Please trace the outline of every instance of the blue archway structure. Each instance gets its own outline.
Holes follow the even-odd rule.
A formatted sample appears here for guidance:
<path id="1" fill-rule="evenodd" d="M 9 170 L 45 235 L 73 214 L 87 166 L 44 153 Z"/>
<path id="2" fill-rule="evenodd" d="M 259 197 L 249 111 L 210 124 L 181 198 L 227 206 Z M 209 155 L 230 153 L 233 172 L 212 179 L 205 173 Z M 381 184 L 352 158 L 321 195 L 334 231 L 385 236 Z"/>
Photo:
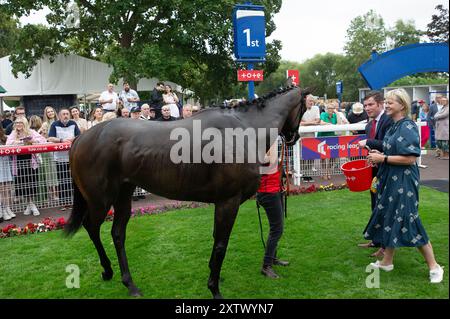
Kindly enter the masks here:
<path id="1" fill-rule="evenodd" d="M 449 72 L 449 47 L 448 43 L 418 43 L 400 47 L 381 54 L 373 52 L 370 60 L 361 65 L 358 69 L 369 87 L 374 90 L 378 90 L 405 76 L 423 72 Z"/>

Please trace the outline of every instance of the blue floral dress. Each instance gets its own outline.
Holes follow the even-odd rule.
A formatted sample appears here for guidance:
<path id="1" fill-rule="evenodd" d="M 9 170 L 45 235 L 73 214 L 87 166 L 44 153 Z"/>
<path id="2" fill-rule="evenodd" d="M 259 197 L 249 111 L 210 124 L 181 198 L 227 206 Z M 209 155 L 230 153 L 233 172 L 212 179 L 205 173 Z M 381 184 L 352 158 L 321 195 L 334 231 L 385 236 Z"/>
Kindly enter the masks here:
<path id="1" fill-rule="evenodd" d="M 383 247 L 395 248 L 400 247 L 419 247 L 427 244 L 429 240 L 418 214 L 419 198 L 419 183 L 420 179 L 418 166 L 415 162 L 413 165 L 399 165 L 381 164 L 377 176 L 378 181 L 376 186 L 377 192 L 377 201 L 371 218 L 364 232 L 364 238 L 381 243 Z M 384 154 L 389 156 L 400 155 L 420 156 L 420 141 L 418 129 L 415 123 L 407 117 L 393 124 L 384 137 L 383 144 Z"/>

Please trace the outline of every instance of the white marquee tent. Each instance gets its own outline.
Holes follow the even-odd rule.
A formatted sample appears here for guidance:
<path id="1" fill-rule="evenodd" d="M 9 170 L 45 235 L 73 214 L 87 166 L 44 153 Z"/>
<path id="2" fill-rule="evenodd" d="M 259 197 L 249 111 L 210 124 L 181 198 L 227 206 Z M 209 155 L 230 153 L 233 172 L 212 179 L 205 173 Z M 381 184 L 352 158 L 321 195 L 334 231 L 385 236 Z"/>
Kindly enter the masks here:
<path id="1" fill-rule="evenodd" d="M 0 59 L 0 84 L 6 89 L 6 93 L 0 94 L 0 98 L 13 99 L 24 96 L 39 95 L 55 95 L 76 94 L 79 98 L 84 97 L 95 97 L 105 90 L 113 69 L 105 63 L 100 62 L 75 55 L 59 55 L 52 64 L 48 58 L 40 60 L 34 68 L 29 78 L 26 78 L 24 74 L 20 73 L 16 79 L 12 73 L 12 67 L 8 56 L 4 57 Z M 137 86 L 137 91 L 152 91 L 159 79 L 141 79 Z M 164 83 L 170 84 L 175 91 L 182 92 L 182 88 L 178 85 L 172 82 L 164 81 Z M 115 88 L 116 92 L 120 92 L 123 83 L 121 80 Z"/>

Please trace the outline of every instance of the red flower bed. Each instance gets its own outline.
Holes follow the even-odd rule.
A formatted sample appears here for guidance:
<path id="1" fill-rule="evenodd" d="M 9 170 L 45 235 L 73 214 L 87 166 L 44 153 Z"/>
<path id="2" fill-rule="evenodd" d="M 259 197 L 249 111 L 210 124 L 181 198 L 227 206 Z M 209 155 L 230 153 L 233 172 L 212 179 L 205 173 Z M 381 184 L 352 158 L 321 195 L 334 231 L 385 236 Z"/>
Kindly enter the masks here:
<path id="1" fill-rule="evenodd" d="M 41 222 L 36 224 L 34 223 L 28 223 L 24 228 L 18 227 L 14 224 L 9 224 L 1 229 L 0 238 L 10 237 L 29 234 L 40 233 L 64 228 L 66 223 L 65 219 L 62 217 L 56 220 L 52 218 L 46 218 Z M 173 203 L 169 203 L 162 206 L 158 206 L 152 205 L 139 208 L 134 208 L 130 211 L 132 217 L 143 215 L 155 214 L 162 213 L 169 210 L 188 208 L 197 208 L 205 205 L 206 204 L 192 203 L 177 202 Z M 290 190 L 290 195 L 297 195 L 322 191 L 329 191 L 347 188 L 347 184 L 337 185 L 329 184 L 329 185 L 317 187 L 313 184 L 307 187 L 303 187 L 295 188 Z M 114 217 L 114 212 L 112 209 L 108 211 L 105 221 L 111 221 Z"/>

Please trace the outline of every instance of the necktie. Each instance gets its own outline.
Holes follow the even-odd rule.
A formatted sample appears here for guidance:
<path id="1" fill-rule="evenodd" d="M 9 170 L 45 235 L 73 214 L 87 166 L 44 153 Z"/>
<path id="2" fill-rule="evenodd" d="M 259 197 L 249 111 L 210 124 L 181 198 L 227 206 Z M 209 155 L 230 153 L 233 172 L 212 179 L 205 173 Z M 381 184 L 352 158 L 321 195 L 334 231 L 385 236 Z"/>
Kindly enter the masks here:
<path id="1" fill-rule="evenodd" d="M 372 119 L 372 125 L 369 133 L 369 137 L 370 139 L 374 139 L 376 134 L 376 124 L 377 122 L 375 118 L 373 121 Z"/>

